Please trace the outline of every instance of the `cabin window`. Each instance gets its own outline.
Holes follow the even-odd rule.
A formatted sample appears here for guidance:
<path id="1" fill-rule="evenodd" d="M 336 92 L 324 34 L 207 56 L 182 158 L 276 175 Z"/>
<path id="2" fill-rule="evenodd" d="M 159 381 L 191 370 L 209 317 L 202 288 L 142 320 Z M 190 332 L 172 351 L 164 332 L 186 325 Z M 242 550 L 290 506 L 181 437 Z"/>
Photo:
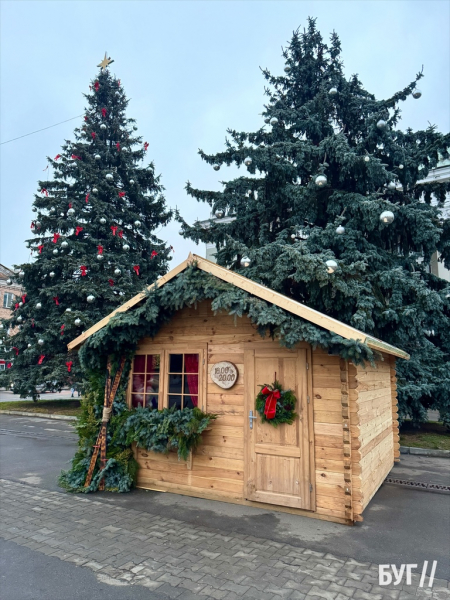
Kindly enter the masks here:
<path id="1" fill-rule="evenodd" d="M 131 388 L 131 406 L 134 408 L 140 406 L 152 409 L 157 409 L 158 405 L 160 389 L 160 354 L 150 354 L 148 355 L 135 355 L 133 363 L 133 368 Z"/>
<path id="2" fill-rule="evenodd" d="M 199 354 L 195 353 L 175 354 L 169 353 L 168 360 L 168 407 L 176 406 L 178 409 L 187 408 L 193 408 L 198 406 L 199 382 Z"/>

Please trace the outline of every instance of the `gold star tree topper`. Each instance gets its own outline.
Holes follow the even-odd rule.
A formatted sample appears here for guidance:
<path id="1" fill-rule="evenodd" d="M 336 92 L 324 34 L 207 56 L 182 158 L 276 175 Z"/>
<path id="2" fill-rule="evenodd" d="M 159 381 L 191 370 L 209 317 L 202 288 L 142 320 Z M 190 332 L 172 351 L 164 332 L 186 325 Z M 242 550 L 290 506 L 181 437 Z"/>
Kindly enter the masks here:
<path id="1" fill-rule="evenodd" d="M 108 59 L 107 54 L 105 51 L 105 55 L 104 58 L 97 66 L 102 68 L 102 70 L 103 70 L 109 66 L 109 64 L 113 63 L 114 61 L 109 57 Z"/>

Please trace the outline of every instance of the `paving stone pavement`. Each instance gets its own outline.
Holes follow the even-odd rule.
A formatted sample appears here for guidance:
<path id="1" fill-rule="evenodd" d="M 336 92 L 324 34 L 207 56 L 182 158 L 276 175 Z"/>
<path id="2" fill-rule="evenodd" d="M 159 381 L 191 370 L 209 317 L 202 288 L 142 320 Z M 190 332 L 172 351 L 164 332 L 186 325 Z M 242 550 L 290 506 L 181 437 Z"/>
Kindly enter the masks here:
<path id="1" fill-rule="evenodd" d="M 260 600 L 416 600 L 422 598 L 437 600 L 450 600 L 450 582 L 436 579 L 432 588 L 419 587 L 420 574 L 413 574 L 411 586 L 403 581 L 397 586 L 378 586 L 378 565 L 340 558 L 334 555 L 235 533 L 227 535 L 220 531 L 186 524 L 179 520 L 171 519 L 121 507 L 89 497 L 49 491 L 2 479 L 0 495 L 0 537 L 42 553 L 91 569 L 102 582 L 117 585 L 140 585 L 173 599 L 188 600 L 211 598 L 219 600 L 255 599 Z"/>

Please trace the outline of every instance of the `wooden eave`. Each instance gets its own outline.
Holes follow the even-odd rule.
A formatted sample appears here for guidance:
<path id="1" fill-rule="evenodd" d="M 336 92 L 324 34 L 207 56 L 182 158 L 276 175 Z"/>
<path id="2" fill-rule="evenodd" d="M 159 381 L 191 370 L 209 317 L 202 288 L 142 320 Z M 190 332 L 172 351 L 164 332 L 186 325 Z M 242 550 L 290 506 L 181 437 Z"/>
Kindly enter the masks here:
<path id="1" fill-rule="evenodd" d="M 187 268 L 191 263 L 195 262 L 198 268 L 218 278 L 271 303 L 285 310 L 347 339 L 353 339 L 364 343 L 372 349 L 405 359 L 410 359 L 409 354 L 395 347 L 337 320 L 287 297 L 245 277 L 229 270 L 197 255 L 189 254 L 188 258 L 157 281 L 116 309 L 68 344 L 69 351 L 76 348 L 92 335 L 107 325 L 111 318 L 115 315 L 127 311 L 145 298 L 147 291 L 161 287 Z"/>

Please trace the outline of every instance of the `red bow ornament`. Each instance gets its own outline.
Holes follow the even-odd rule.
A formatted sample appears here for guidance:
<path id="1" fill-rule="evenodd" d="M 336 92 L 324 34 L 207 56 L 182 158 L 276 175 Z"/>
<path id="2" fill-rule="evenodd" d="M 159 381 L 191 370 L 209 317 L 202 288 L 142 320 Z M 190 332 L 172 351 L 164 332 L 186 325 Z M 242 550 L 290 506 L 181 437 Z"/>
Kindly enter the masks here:
<path id="1" fill-rule="evenodd" d="M 86 276 L 87 274 L 87 267 L 83 265 L 80 266 L 81 276 Z"/>
<path id="2" fill-rule="evenodd" d="M 151 253 L 151 259 L 155 258 L 158 254 L 154 249 Z"/>
<path id="3" fill-rule="evenodd" d="M 72 160 L 81 160 L 81 157 L 74 154 L 71 155 Z"/>
<path id="4" fill-rule="evenodd" d="M 118 192 L 118 196 L 121 198 L 125 196 L 126 194 L 127 193 L 123 191 L 119 191 L 121 192 Z"/>
<path id="5" fill-rule="evenodd" d="M 25 304 L 27 295 L 25 294 L 21 296 L 23 304 Z"/>
<path id="6" fill-rule="evenodd" d="M 149 146 L 149 144 L 150 143 L 146 142 L 144 144 L 144 151 L 146 152 Z"/>
<path id="7" fill-rule="evenodd" d="M 59 154 L 57 154 L 54 159 L 56 161 L 62 156 Z"/>
<path id="8" fill-rule="evenodd" d="M 118 230 L 118 226 L 111 226 L 110 228 L 113 234 L 114 237 L 116 234 L 117 228 Z"/>
<path id="9" fill-rule="evenodd" d="M 102 245 L 98 245 L 97 247 L 98 253 L 99 255 L 103 254 L 103 247 Z"/>
<path id="10" fill-rule="evenodd" d="M 121 84 L 121 82 L 120 78 L 118 81 L 117 79 L 117 84 L 119 88 Z"/>
<path id="11" fill-rule="evenodd" d="M 65 334 L 64 333 L 65 325 L 63 324 L 60 329 L 61 331 L 61 335 Z"/>
<path id="12" fill-rule="evenodd" d="M 69 203 L 68 205 L 69 209 L 72 208 L 72 203 Z"/>
<path id="13" fill-rule="evenodd" d="M 73 363 L 73 361 L 69 361 L 65 363 L 67 367 L 67 371 L 70 373 L 71 372 L 71 368 Z"/>
<path id="14" fill-rule="evenodd" d="M 76 229 L 76 235 L 77 237 L 82 230 L 83 232 L 83 227 L 79 226 L 77 226 Z"/>
<path id="15" fill-rule="evenodd" d="M 280 391 L 276 389 L 277 390 L 271 391 L 268 387 L 264 387 L 261 391 L 262 395 L 267 395 L 264 412 L 265 417 L 269 420 L 274 418 L 276 414 L 276 409 L 277 401 L 281 396 Z"/>
<path id="16" fill-rule="evenodd" d="M 133 265 L 133 270 L 134 270 L 137 276 L 139 276 L 139 269 L 140 269 L 139 265 L 135 265 L 134 267 Z"/>
<path id="17" fill-rule="evenodd" d="M 84 120 L 87 122 L 88 121 L 88 117 L 86 116 L 84 116 Z M 91 90 L 91 86 L 89 86 L 90 88 Z"/>
<path id="18" fill-rule="evenodd" d="M 95 132 L 91 132 L 91 137 L 92 135 L 93 140 L 95 140 L 96 134 Z"/>
<path id="19" fill-rule="evenodd" d="M 34 319 L 32 319 L 31 322 L 32 327 L 34 328 L 35 324 Z"/>
<path id="20" fill-rule="evenodd" d="M 31 222 L 30 228 L 32 229 L 36 227 L 35 226 L 34 222 Z"/>
<path id="21" fill-rule="evenodd" d="M 123 238 L 123 232 L 121 229 L 118 233 L 118 236 L 121 238 Z"/>
<path id="22" fill-rule="evenodd" d="M 109 284 L 111 287 L 114 286 L 114 281 L 112 279 L 108 279 Z"/>
<path id="23" fill-rule="evenodd" d="M 15 353 L 17 357 L 19 353 L 19 349 L 16 347 L 12 347 L 15 352 Z"/>
<path id="24" fill-rule="evenodd" d="M 15 309 L 16 311 L 19 307 L 19 303 L 15 303 Z"/>
<path id="25" fill-rule="evenodd" d="M 117 142 L 116 145 L 117 150 L 120 151 L 120 142 Z"/>
<path id="26" fill-rule="evenodd" d="M 54 300 L 56 305 L 59 306 L 59 301 L 58 296 L 54 296 L 56 297 L 53 297 L 53 301 Z"/>
<path id="27" fill-rule="evenodd" d="M 99 83 L 97 80 L 94 85 L 94 88 L 97 92 L 99 89 Z"/>
<path id="28" fill-rule="evenodd" d="M 90 194 L 91 193 L 88 193 L 85 198 L 85 203 L 87 204 L 89 200 Z"/>
<path id="29" fill-rule="evenodd" d="M 107 110 L 105 109 L 107 108 L 102 108 L 101 110 L 103 118 L 104 117 L 106 117 Z"/>
<path id="30" fill-rule="evenodd" d="M 56 244 L 59 238 L 61 237 L 59 233 L 55 233 L 53 234 L 53 238 L 52 242 Z"/>
<path id="31" fill-rule="evenodd" d="M 42 244 L 40 245 L 38 245 L 39 254 L 41 254 L 44 247 L 44 245 Z"/>
<path id="32" fill-rule="evenodd" d="M 11 369 L 12 365 L 12 363 L 10 362 L 8 363 L 7 363 L 6 367 L 7 369 Z"/>
<path id="33" fill-rule="evenodd" d="M 39 365 L 42 364 L 43 360 L 45 359 L 45 355 L 40 355 L 38 362 Z"/>
<path id="34" fill-rule="evenodd" d="M 48 192 L 46 188 L 42 188 L 41 190 L 41 194 L 44 194 L 47 198 L 48 196 Z"/>

